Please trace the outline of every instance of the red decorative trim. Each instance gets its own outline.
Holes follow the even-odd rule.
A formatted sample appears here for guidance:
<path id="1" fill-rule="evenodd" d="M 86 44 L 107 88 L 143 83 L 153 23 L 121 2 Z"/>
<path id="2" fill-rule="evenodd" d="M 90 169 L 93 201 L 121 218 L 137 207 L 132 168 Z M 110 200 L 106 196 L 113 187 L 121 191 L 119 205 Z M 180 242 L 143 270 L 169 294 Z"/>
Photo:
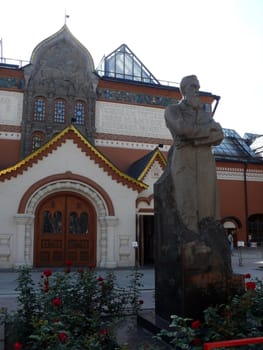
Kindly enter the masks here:
<path id="1" fill-rule="evenodd" d="M 147 197 L 140 197 L 136 199 L 136 208 L 138 208 L 139 204 L 142 203 L 147 203 L 147 205 L 151 205 L 150 204 L 153 199 L 154 195 L 152 194 Z"/>
<path id="2" fill-rule="evenodd" d="M 121 141 L 128 142 L 144 143 L 155 144 L 156 146 L 159 144 L 171 145 L 173 142 L 172 140 L 166 139 L 162 139 L 147 137 L 134 136 L 105 133 L 96 133 L 96 139 L 109 140 Z"/>
<path id="3" fill-rule="evenodd" d="M 13 132 L 20 133 L 21 131 L 21 126 L 7 125 L 3 124 L 1 125 L 0 126 L 0 131 L 3 132 Z"/>
<path id="4" fill-rule="evenodd" d="M 52 175 L 40 180 L 32 185 L 24 194 L 19 204 L 18 213 L 24 213 L 27 204 L 29 199 L 33 193 L 37 191 L 37 189 L 49 183 L 62 181 L 63 180 L 74 180 L 88 185 L 96 190 L 101 195 L 105 202 L 108 209 L 109 216 L 114 216 L 115 214 L 114 207 L 110 197 L 105 191 L 102 187 L 92 180 L 83 176 L 69 172 L 65 172 L 67 173 L 61 174 Z"/>

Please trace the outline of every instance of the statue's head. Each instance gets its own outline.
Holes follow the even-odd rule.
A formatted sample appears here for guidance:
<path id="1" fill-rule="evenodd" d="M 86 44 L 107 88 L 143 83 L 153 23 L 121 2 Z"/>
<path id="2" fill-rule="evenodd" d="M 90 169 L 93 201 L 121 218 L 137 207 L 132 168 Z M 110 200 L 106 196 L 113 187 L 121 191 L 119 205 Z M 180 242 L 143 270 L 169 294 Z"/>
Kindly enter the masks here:
<path id="1" fill-rule="evenodd" d="M 200 86 L 197 76 L 193 75 L 190 75 L 183 78 L 182 79 L 180 83 L 180 90 L 183 96 L 184 95 L 187 93 L 187 89 L 192 85 L 196 87 L 196 90 L 199 90 Z"/>
<path id="2" fill-rule="evenodd" d="M 201 107 L 202 105 L 199 94 L 199 90 L 200 86 L 199 82 L 196 76 L 194 75 L 184 77 L 181 81 L 180 86 L 180 90 L 183 96 L 183 100 L 187 102 L 187 104 L 192 106 L 192 107 L 196 109 Z"/>

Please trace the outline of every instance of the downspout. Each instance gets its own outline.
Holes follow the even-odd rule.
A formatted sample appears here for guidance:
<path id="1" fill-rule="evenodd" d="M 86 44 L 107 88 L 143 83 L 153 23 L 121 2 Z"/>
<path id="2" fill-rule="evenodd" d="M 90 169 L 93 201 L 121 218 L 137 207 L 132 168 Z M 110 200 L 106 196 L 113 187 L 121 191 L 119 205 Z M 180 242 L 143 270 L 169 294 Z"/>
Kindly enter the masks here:
<path id="1" fill-rule="evenodd" d="M 244 163 L 243 161 L 244 167 L 244 197 L 245 201 L 244 205 L 245 209 L 245 222 L 246 236 L 247 244 L 248 242 L 248 209 L 248 198 L 247 181 L 247 171 L 248 165 L 246 160 Z"/>

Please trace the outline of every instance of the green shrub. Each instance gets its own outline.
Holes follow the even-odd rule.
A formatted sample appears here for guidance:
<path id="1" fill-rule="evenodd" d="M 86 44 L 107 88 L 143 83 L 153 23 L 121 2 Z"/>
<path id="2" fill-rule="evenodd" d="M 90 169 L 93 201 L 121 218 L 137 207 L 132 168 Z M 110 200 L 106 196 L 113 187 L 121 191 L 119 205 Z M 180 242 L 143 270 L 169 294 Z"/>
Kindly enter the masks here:
<path id="1" fill-rule="evenodd" d="M 1 311 L 5 314 L 4 321 L 6 323 L 8 332 L 7 336 L 13 349 L 17 350 L 22 349 L 32 350 L 37 349 L 44 349 L 57 350 L 61 349 L 80 350 L 88 349 L 101 350 L 122 349 L 116 342 L 115 335 L 116 322 L 127 313 L 138 313 L 141 303 L 138 299 L 141 274 L 135 269 L 130 276 L 131 280 L 128 288 L 121 288 L 117 286 L 116 279 L 113 272 L 108 272 L 104 277 L 98 276 L 93 267 L 86 270 L 71 271 L 71 266 L 70 262 L 64 272 L 53 272 L 49 269 L 43 271 L 39 285 L 35 287 L 31 274 L 31 269 L 24 267 L 19 270 L 18 285 L 18 308 L 16 312 L 9 314 L 6 309 Z"/>

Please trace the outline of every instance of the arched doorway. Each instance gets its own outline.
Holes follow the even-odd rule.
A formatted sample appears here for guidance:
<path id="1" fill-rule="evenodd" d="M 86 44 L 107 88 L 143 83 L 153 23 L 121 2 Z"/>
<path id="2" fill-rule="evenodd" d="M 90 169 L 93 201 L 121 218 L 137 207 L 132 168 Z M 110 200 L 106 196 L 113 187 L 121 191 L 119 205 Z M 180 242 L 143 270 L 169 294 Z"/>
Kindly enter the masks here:
<path id="1" fill-rule="evenodd" d="M 234 247 L 237 247 L 238 245 L 238 231 L 239 225 L 235 218 L 232 218 L 228 217 L 230 218 L 225 218 L 223 221 L 223 226 L 227 236 L 231 233 L 233 237 L 233 241 Z"/>
<path id="2" fill-rule="evenodd" d="M 251 215 L 248 219 L 248 223 L 249 239 L 250 243 L 255 242 L 261 245 L 262 245 L 263 241 L 263 214 L 253 214 L 255 215 Z"/>
<path id="3" fill-rule="evenodd" d="M 38 206 L 36 210 L 35 233 L 34 266 L 65 266 L 66 261 L 71 260 L 74 266 L 80 266 L 95 265 L 96 261 L 96 226 L 97 218 L 95 208 L 89 201 L 78 194 L 70 192 L 62 192 L 46 197 Z"/>

